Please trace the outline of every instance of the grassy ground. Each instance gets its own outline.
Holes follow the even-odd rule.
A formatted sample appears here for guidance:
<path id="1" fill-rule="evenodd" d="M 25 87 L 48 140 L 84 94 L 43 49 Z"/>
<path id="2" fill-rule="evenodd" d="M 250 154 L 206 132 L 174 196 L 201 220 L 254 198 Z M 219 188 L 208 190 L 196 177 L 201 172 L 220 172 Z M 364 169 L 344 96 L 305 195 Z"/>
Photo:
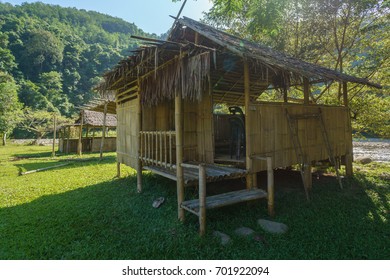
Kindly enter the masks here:
<path id="1" fill-rule="evenodd" d="M 344 181 L 344 189 L 340 190 L 334 177 L 326 176 L 314 177 L 311 203 L 306 201 L 299 175 L 278 173 L 276 178 L 275 219 L 289 225 L 289 231 L 283 235 L 268 234 L 255 223 L 260 218 L 267 218 L 266 201 L 223 208 L 208 212 L 208 231 L 204 239 L 197 235 L 197 218 L 188 212 L 185 224 L 177 221 L 175 182 L 144 172 L 144 191 L 141 195 L 136 192 L 136 178 L 134 170 L 127 167 L 122 168 L 122 178 L 116 178 L 115 153 L 107 154 L 104 160 L 99 162 L 96 154 L 83 155 L 83 159 L 92 160 L 73 162 L 69 165 L 47 171 L 20 176 L 21 172 L 57 164 L 76 156 L 60 156 L 50 159 L 50 147 L 13 145 L 0 148 L 0 259 L 390 259 L 389 203 L 390 199 L 390 164 L 373 163 L 362 166 L 355 166 L 358 170 L 353 178 Z M 264 238 L 265 243 L 234 235 L 234 229 L 242 226 L 251 227 Z M 223 231 L 232 237 L 232 241 L 224 247 L 212 236 L 213 230 Z M 153 200 L 161 196 L 165 197 L 166 201 L 158 210 L 152 207 Z M 186 195 L 190 198 L 196 192 L 189 188 Z M 210 186 L 213 191 L 226 185 Z"/>

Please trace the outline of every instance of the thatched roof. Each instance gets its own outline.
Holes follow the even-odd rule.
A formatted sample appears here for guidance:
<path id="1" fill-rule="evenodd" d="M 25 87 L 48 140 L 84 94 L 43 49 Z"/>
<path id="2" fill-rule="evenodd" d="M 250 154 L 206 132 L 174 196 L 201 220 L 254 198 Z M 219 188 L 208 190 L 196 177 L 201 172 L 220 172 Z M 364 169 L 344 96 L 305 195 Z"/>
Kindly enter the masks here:
<path id="1" fill-rule="evenodd" d="M 131 56 L 124 59 L 112 70 L 104 75 L 105 80 L 98 88 L 99 92 L 116 91 L 116 102 L 120 104 L 134 98 L 140 93 L 142 103 L 151 105 L 166 99 L 172 99 L 176 93 L 180 93 L 184 99 L 200 99 L 205 92 L 211 92 L 215 102 L 243 103 L 244 82 L 243 77 L 243 60 L 247 61 L 250 68 L 250 93 L 254 100 L 265 90 L 271 87 L 275 88 L 288 89 L 291 85 L 303 85 L 303 79 L 307 78 L 310 83 L 329 82 L 350 82 L 380 88 L 381 86 L 362 78 L 355 77 L 297 59 L 267 47 L 234 36 L 189 18 L 185 17 L 177 21 L 170 35 L 169 41 L 141 38 L 147 45 L 133 51 Z"/>
<path id="2" fill-rule="evenodd" d="M 266 46 L 243 39 L 237 37 L 186 17 L 178 20 L 178 24 L 182 25 L 175 28 L 180 28 L 184 26 L 193 30 L 210 40 L 239 56 L 245 58 L 258 60 L 266 64 L 271 67 L 275 67 L 296 73 L 306 77 L 310 79 L 321 80 L 325 79 L 343 82 L 343 81 L 362 84 L 380 88 L 381 86 L 362 78 L 358 78 L 353 76 L 340 73 L 337 71 L 333 70 L 298 59 L 281 52 L 272 49 Z"/>
<path id="3" fill-rule="evenodd" d="M 88 126 L 101 127 L 103 126 L 103 122 L 104 114 L 100 112 L 91 111 L 87 110 L 84 110 L 79 113 L 83 115 L 83 125 Z M 107 114 L 106 117 L 106 127 L 116 127 L 117 125 L 117 120 L 116 115 L 112 114 Z M 76 125 L 80 125 L 81 121 L 80 117 L 75 123 Z"/>

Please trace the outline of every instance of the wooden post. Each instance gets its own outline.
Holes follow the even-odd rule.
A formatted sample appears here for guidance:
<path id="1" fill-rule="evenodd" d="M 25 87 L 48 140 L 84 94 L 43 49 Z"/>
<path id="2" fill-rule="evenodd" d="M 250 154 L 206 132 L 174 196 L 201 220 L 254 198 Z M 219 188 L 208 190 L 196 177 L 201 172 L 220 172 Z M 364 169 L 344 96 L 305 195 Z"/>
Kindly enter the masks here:
<path id="1" fill-rule="evenodd" d="M 137 130 L 137 192 L 140 193 L 142 192 L 142 159 L 140 158 L 141 152 L 141 133 L 140 133 L 142 129 L 142 115 L 141 96 L 139 91 L 138 93 L 138 99 L 137 118 L 138 118 L 136 132 Z M 139 86 L 139 81 L 138 84 Z"/>
<path id="2" fill-rule="evenodd" d="M 58 145 L 58 151 L 64 153 L 65 151 L 64 147 L 65 145 L 65 139 L 66 131 L 66 127 L 64 127 L 66 126 L 62 127 L 62 129 L 59 129 L 60 134 L 59 135 L 59 140 L 60 140 L 60 138 L 62 142 L 62 146 L 60 146 L 60 141 L 59 141 Z"/>
<path id="3" fill-rule="evenodd" d="M 312 168 L 310 163 L 305 163 L 303 166 L 304 177 L 305 183 L 303 184 L 307 187 L 307 191 L 310 191 L 312 188 L 312 174 L 311 172 Z"/>
<path id="4" fill-rule="evenodd" d="M 81 113 L 81 117 L 79 129 L 79 133 L 78 150 L 78 155 L 81 156 L 82 154 L 82 135 L 83 125 L 83 121 L 84 115 L 82 110 Z"/>
<path id="5" fill-rule="evenodd" d="M 55 149 L 56 133 L 56 115 L 54 112 L 53 117 L 53 137 L 52 152 L 52 157 L 55 157 Z"/>
<path id="6" fill-rule="evenodd" d="M 304 98 L 304 104 L 307 105 L 309 104 L 310 86 L 309 79 L 305 77 L 303 78 Z"/>
<path id="7" fill-rule="evenodd" d="M 69 152 L 70 148 L 70 143 L 68 142 L 70 142 L 69 138 L 70 140 L 71 128 L 69 125 L 68 127 L 67 141 L 66 146 L 66 153 L 69 154 L 70 150 Z"/>
<path id="8" fill-rule="evenodd" d="M 107 104 L 109 103 L 105 102 L 104 104 L 103 121 L 103 125 L 102 132 L 103 130 L 100 146 L 100 161 L 102 158 L 103 154 L 104 142 L 105 138 L 106 122 L 107 108 Z"/>
<path id="9" fill-rule="evenodd" d="M 347 82 L 343 82 L 343 103 L 345 107 L 348 107 L 349 106 L 348 95 L 348 91 Z"/>
<path id="10" fill-rule="evenodd" d="M 121 162 L 117 161 L 117 177 L 120 178 L 121 174 L 121 170 L 120 163 Z"/>
<path id="11" fill-rule="evenodd" d="M 269 216 L 273 217 L 274 215 L 274 179 L 273 168 L 272 157 L 267 157 L 267 183 L 268 203 L 268 210 Z"/>
<path id="12" fill-rule="evenodd" d="M 206 228 L 206 174 L 205 165 L 200 163 L 199 168 L 199 223 L 200 227 L 199 232 L 202 237 L 205 234 Z"/>
<path id="13" fill-rule="evenodd" d="M 284 103 L 288 103 L 288 93 L 287 88 L 284 88 L 283 91 L 283 101 Z"/>
<path id="14" fill-rule="evenodd" d="M 244 83 L 245 105 L 245 125 L 246 147 L 246 168 L 249 172 L 246 177 L 246 185 L 247 189 L 251 189 L 253 186 L 253 178 L 252 169 L 253 169 L 251 157 L 251 138 L 250 134 L 251 126 L 251 120 L 249 112 L 250 110 L 250 76 L 248 60 L 244 59 Z"/>
<path id="15" fill-rule="evenodd" d="M 176 168 L 177 186 L 178 220 L 184 221 L 185 216 L 184 211 L 185 210 L 181 208 L 181 204 L 184 200 L 184 187 L 183 168 L 181 165 L 183 161 L 183 107 L 181 94 L 177 91 L 175 98 L 175 119 L 176 141 Z"/>

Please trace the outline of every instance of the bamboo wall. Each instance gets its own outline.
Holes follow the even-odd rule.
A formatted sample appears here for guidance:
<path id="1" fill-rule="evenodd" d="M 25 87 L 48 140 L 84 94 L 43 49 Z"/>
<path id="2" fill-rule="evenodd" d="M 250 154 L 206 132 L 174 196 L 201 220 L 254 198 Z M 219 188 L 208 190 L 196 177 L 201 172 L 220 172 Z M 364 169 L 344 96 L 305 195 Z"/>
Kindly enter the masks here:
<path id="1" fill-rule="evenodd" d="M 260 155 L 269 156 L 273 158 L 273 168 L 290 166 L 294 164 L 298 163 L 293 145 L 287 120 L 285 110 L 287 108 L 290 115 L 299 114 L 313 114 L 318 113 L 319 105 L 273 104 L 263 103 L 250 106 L 249 117 L 256 121 L 251 122 L 252 126 L 249 133 L 253 144 L 252 153 Z M 322 115 L 330 144 L 333 148 L 333 152 L 336 157 L 345 155 L 350 153 L 352 149 L 352 143 L 350 122 L 348 116 L 348 109 L 344 107 L 328 106 L 321 106 Z M 309 162 L 328 159 L 328 153 L 323 138 L 318 120 L 312 118 L 298 120 L 298 135 L 304 155 L 306 155 Z M 261 161 L 254 161 L 254 172 L 266 170 L 266 164 Z"/>
<path id="2" fill-rule="evenodd" d="M 82 141 L 82 152 L 99 152 L 100 150 L 101 137 L 97 137 L 93 138 L 89 137 L 87 138 L 83 138 Z M 116 151 L 116 137 L 106 137 L 105 140 L 103 148 L 104 153 L 105 152 L 109 152 Z M 69 139 L 69 153 L 76 153 L 79 139 Z M 68 141 L 67 139 L 63 140 L 61 137 L 59 140 L 59 152 L 63 152 L 66 153 L 67 149 Z"/>
<path id="3" fill-rule="evenodd" d="M 140 99 L 136 98 L 117 105 L 117 161 L 125 164 L 133 168 L 137 168 L 138 156 L 138 139 L 139 134 L 137 130 L 139 104 L 139 100 Z"/>

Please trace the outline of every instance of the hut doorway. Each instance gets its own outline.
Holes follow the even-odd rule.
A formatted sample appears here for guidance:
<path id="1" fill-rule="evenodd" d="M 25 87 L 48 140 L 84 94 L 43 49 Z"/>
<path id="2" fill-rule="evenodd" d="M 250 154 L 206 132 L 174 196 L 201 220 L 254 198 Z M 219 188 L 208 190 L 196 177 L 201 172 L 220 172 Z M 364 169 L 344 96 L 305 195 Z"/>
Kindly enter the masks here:
<path id="1" fill-rule="evenodd" d="M 245 115 L 242 108 L 239 106 L 214 106 L 214 112 L 213 116 L 214 126 L 214 135 L 215 157 L 215 163 L 231 163 L 241 165 L 245 163 Z"/>

